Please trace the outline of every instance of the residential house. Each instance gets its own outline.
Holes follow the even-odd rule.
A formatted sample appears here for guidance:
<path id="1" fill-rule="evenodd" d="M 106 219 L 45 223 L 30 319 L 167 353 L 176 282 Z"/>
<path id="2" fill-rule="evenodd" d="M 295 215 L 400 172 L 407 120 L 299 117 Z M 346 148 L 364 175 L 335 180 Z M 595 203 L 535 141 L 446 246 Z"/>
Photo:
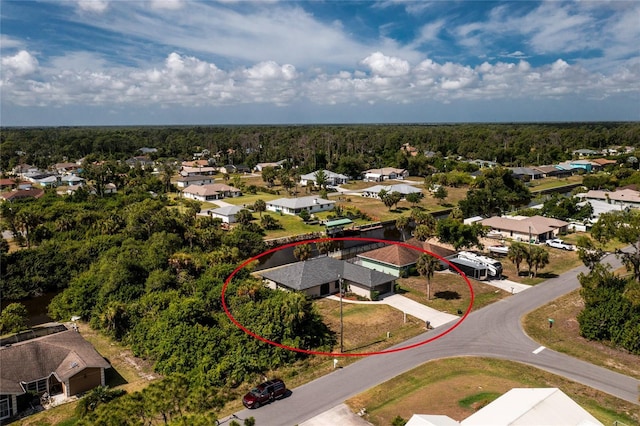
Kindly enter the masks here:
<path id="1" fill-rule="evenodd" d="M 203 167 L 208 167 L 209 165 L 209 161 L 205 159 L 199 159 L 201 160 L 186 161 L 182 161 L 181 163 L 181 167 L 190 167 L 194 168 Z"/>
<path id="2" fill-rule="evenodd" d="M 73 186 L 77 185 L 81 185 L 83 184 L 85 180 L 84 179 L 74 175 L 68 175 L 60 177 L 60 182 L 62 185 Z"/>
<path id="3" fill-rule="evenodd" d="M 398 192 L 404 196 L 413 193 L 422 193 L 422 190 L 412 185 L 404 184 L 398 184 L 394 185 L 376 185 L 366 189 L 362 190 L 361 194 L 366 197 L 373 198 L 379 198 L 379 193 L 383 190 L 390 192 Z"/>
<path id="4" fill-rule="evenodd" d="M 455 251 L 430 243 L 420 241 L 416 239 L 411 239 L 405 243 L 397 243 L 389 244 L 381 248 L 370 251 L 357 255 L 358 264 L 365 267 L 398 277 L 408 276 L 410 268 L 414 267 L 418 260 L 422 254 L 433 254 L 443 258 L 455 254 Z"/>
<path id="5" fill-rule="evenodd" d="M 44 195 L 44 190 L 37 188 L 31 189 L 21 189 L 3 193 L 0 196 L 4 201 L 12 202 L 21 199 L 38 199 Z"/>
<path id="6" fill-rule="evenodd" d="M 544 166 L 536 166 L 531 168 L 541 173 L 543 177 L 552 177 L 561 178 L 570 176 L 573 174 L 571 170 L 567 170 L 549 165 Z"/>
<path id="7" fill-rule="evenodd" d="M 207 184 L 205 185 L 190 185 L 182 191 L 183 197 L 201 201 L 209 201 L 226 198 L 234 197 L 238 197 L 242 195 L 240 190 L 231 186 L 223 184 Z"/>
<path id="8" fill-rule="evenodd" d="M 611 160 L 603 158 L 600 158 L 596 159 L 590 160 L 592 163 L 597 164 L 602 168 L 603 168 L 607 166 L 613 166 L 617 165 L 618 162 L 615 160 Z"/>
<path id="9" fill-rule="evenodd" d="M 124 161 L 131 168 L 139 166 L 144 169 L 153 169 L 155 164 L 153 160 L 151 160 L 148 156 L 144 155 L 142 156 L 135 156 Z"/>
<path id="10" fill-rule="evenodd" d="M 575 157 L 582 158 L 596 156 L 602 154 L 598 151 L 597 151 L 590 149 L 579 149 L 573 151 L 572 154 Z"/>
<path id="11" fill-rule="evenodd" d="M 326 170 L 322 170 L 326 179 L 325 183 L 326 185 L 335 186 L 342 184 L 347 183 L 350 177 L 340 174 L 336 173 Z M 319 171 L 314 172 L 300 176 L 300 182 L 301 186 L 317 186 L 317 174 Z"/>
<path id="12" fill-rule="evenodd" d="M 282 167 L 282 165 L 287 161 L 285 160 L 280 160 L 282 161 L 274 162 L 267 162 L 259 163 L 254 167 L 254 171 L 258 172 L 262 172 L 263 169 L 269 167 L 273 167 L 271 168 L 278 169 Z"/>
<path id="13" fill-rule="evenodd" d="M 220 173 L 227 174 L 233 174 L 238 172 L 238 170 L 236 166 L 234 165 L 228 164 L 230 165 L 225 165 L 219 168 Z"/>
<path id="14" fill-rule="evenodd" d="M 575 195 L 585 200 L 601 200 L 613 205 L 616 205 L 625 207 L 636 208 L 640 207 L 640 192 L 630 189 L 619 189 L 615 191 L 595 190 L 591 190 L 585 193 L 582 193 Z"/>
<path id="15" fill-rule="evenodd" d="M 0 349 L 0 421 L 16 415 L 22 398 L 29 397 L 26 392 L 33 392 L 40 395 L 46 392 L 51 396 L 61 394 L 68 397 L 88 391 L 96 387 L 105 385 L 105 370 L 112 366 L 75 330 L 66 330 L 5 346 Z"/>
<path id="16" fill-rule="evenodd" d="M 12 173 L 20 177 L 25 177 L 25 174 L 32 173 L 41 173 L 39 169 L 35 166 L 27 164 L 21 164 L 13 168 Z"/>
<path id="17" fill-rule="evenodd" d="M 7 178 L 3 178 L 1 179 L 0 180 L 0 190 L 11 189 L 15 188 L 17 185 L 17 180 L 15 179 Z"/>
<path id="18" fill-rule="evenodd" d="M 211 176 L 197 175 L 193 175 L 189 176 L 181 176 L 176 179 L 175 183 L 178 188 L 185 188 L 191 185 L 202 185 L 213 184 L 215 179 Z"/>
<path id="19" fill-rule="evenodd" d="M 499 165 L 497 162 L 493 161 L 477 159 L 473 160 L 470 160 L 469 163 L 477 165 L 482 169 L 483 168 L 494 168 L 498 166 Z"/>
<path id="20" fill-rule="evenodd" d="M 236 216 L 238 212 L 244 209 L 243 207 L 239 206 L 232 205 L 230 206 L 226 206 L 214 209 L 205 210 L 199 213 L 199 215 L 205 215 L 213 218 L 217 218 L 221 219 L 223 223 L 231 224 L 236 222 Z"/>
<path id="21" fill-rule="evenodd" d="M 193 176 L 209 176 L 213 175 L 217 172 L 216 168 L 208 166 L 201 166 L 195 167 L 183 166 L 180 171 L 180 175 L 184 177 Z"/>
<path id="22" fill-rule="evenodd" d="M 323 199 L 317 196 L 306 196 L 308 197 L 290 198 L 282 198 L 266 202 L 266 210 L 289 215 L 298 215 L 304 210 L 305 210 L 312 214 L 333 209 L 335 205 L 335 201 Z"/>
<path id="23" fill-rule="evenodd" d="M 575 160 L 571 161 L 568 161 L 560 163 L 556 166 L 564 170 L 577 171 L 581 170 L 587 172 L 592 172 L 596 168 L 600 168 L 600 165 L 592 162 L 588 160 Z"/>
<path id="24" fill-rule="evenodd" d="M 36 181 L 37 184 L 43 187 L 55 187 L 59 185 L 60 181 L 60 177 L 55 175 L 51 175 Z"/>
<path id="25" fill-rule="evenodd" d="M 139 149 L 140 152 L 145 155 L 158 152 L 158 149 L 156 148 L 143 147 Z"/>
<path id="26" fill-rule="evenodd" d="M 408 155 L 413 156 L 417 156 L 418 154 L 418 149 L 412 146 L 408 143 L 406 143 L 401 146 L 401 151 Z"/>
<path id="27" fill-rule="evenodd" d="M 61 163 L 56 163 L 53 167 L 54 171 L 57 173 L 63 175 L 61 174 L 75 173 L 79 170 L 81 166 L 79 164 L 70 162 L 65 162 Z"/>
<path id="28" fill-rule="evenodd" d="M 447 416 L 435 415 L 413 415 L 406 424 L 406 426 L 486 426 L 537 425 L 588 426 L 604 426 L 599 421 L 558 388 L 514 388 L 504 394 L 460 422 L 455 421 Z"/>
<path id="29" fill-rule="evenodd" d="M 580 201 L 577 205 L 581 207 L 588 204 L 592 207 L 593 212 L 588 222 L 581 224 L 585 226 L 585 230 L 588 225 L 592 225 L 598 221 L 600 216 L 605 213 L 609 213 L 618 211 L 622 211 L 626 208 L 623 204 L 613 203 L 607 202 L 600 199 L 585 199 L 585 201 Z M 578 229 L 577 224 L 571 224 L 570 228 Z"/>
<path id="30" fill-rule="evenodd" d="M 376 295 L 392 293 L 396 277 L 367 268 L 330 257 L 320 257 L 314 259 L 298 262 L 278 268 L 257 272 L 267 282 L 269 287 L 273 289 L 282 289 L 301 292 L 309 297 L 322 297 L 339 292 L 340 280 L 343 280 L 343 284 L 349 291 L 366 298 L 376 299 Z"/>
<path id="31" fill-rule="evenodd" d="M 380 182 L 386 180 L 392 179 L 401 180 L 405 179 L 410 176 L 408 170 L 404 169 L 388 167 L 382 167 L 384 168 L 372 169 L 363 172 L 362 174 L 365 181 Z"/>
<path id="32" fill-rule="evenodd" d="M 534 168 L 520 167 L 512 167 L 508 169 L 510 169 L 514 177 L 518 179 L 527 181 L 539 179 L 543 178 L 544 174 L 540 171 Z"/>
<path id="33" fill-rule="evenodd" d="M 505 216 L 501 217 L 495 216 L 481 221 L 482 225 L 490 228 L 490 234 L 499 235 L 503 238 L 509 238 L 518 241 L 542 242 L 556 237 L 567 232 L 569 223 L 561 220 L 536 215 L 531 217 L 521 216 Z"/>

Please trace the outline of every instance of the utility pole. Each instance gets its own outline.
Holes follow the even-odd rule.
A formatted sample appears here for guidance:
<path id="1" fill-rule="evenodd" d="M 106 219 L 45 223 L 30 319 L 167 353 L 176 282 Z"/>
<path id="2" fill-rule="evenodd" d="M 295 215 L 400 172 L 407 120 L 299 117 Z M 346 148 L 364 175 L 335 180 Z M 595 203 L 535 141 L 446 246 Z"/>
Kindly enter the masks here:
<path id="1" fill-rule="evenodd" d="M 343 334 L 343 292 L 342 285 L 343 285 L 341 276 L 342 275 L 338 274 L 338 278 L 340 297 L 340 352 L 343 353 L 343 341 L 344 343 Z"/>

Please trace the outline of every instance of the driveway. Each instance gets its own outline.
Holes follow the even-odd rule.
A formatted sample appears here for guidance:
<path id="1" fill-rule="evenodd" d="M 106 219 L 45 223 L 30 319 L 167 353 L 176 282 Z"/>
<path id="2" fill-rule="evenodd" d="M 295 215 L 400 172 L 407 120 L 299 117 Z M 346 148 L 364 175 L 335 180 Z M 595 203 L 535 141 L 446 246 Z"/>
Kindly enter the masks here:
<path id="1" fill-rule="evenodd" d="M 524 284 L 519 283 L 504 279 L 500 280 L 493 280 L 485 281 L 485 283 L 490 285 L 501 289 L 511 293 L 511 294 L 515 294 L 520 292 L 531 288 L 531 286 Z"/>
<path id="2" fill-rule="evenodd" d="M 345 404 L 341 404 L 320 414 L 300 424 L 299 426 L 334 426 L 338 425 L 343 426 L 369 426 L 373 425 L 356 414 L 352 412 L 350 408 Z"/>
<path id="3" fill-rule="evenodd" d="M 398 294 L 391 294 L 382 297 L 380 301 L 360 301 L 343 299 L 343 303 L 368 304 L 386 304 L 402 312 L 424 321 L 429 321 L 431 326 L 434 328 L 458 319 L 459 317 L 454 315 L 442 312 L 429 307 Z M 338 296 L 332 295 L 327 298 L 337 301 L 340 300 Z"/>

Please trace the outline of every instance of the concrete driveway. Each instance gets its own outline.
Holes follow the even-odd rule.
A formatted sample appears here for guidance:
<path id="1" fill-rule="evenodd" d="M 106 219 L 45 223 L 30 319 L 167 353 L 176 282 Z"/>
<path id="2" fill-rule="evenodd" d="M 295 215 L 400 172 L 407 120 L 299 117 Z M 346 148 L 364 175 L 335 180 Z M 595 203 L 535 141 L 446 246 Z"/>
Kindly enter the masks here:
<path id="1" fill-rule="evenodd" d="M 338 425 L 343 426 L 369 426 L 373 425 L 356 414 L 352 412 L 346 404 L 341 404 L 320 414 L 300 424 L 299 426 L 334 426 Z"/>

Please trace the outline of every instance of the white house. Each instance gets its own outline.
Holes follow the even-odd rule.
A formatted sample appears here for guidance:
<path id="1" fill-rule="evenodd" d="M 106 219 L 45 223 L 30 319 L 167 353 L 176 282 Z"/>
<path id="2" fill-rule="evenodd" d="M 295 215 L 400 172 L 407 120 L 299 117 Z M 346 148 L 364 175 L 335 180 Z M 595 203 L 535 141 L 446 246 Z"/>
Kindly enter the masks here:
<path id="1" fill-rule="evenodd" d="M 504 238 L 509 238 L 518 241 L 529 241 L 530 237 L 535 242 L 540 242 L 557 237 L 561 233 L 568 231 L 568 223 L 561 220 L 536 215 L 531 217 L 521 216 L 496 216 L 480 221 L 482 225 L 490 228 L 492 234 L 498 234 Z"/>
<path id="2" fill-rule="evenodd" d="M 243 207 L 233 205 L 229 206 L 226 206 L 214 209 L 206 210 L 198 214 L 201 215 L 205 215 L 213 218 L 217 218 L 221 219 L 223 223 L 227 223 L 231 224 L 236 222 L 236 215 L 239 211 L 243 210 Z"/>
<path id="3" fill-rule="evenodd" d="M 216 168 L 203 166 L 204 167 L 193 167 L 183 166 L 180 171 L 180 175 L 184 177 L 189 176 L 208 176 L 216 174 Z"/>
<path id="4" fill-rule="evenodd" d="M 422 193 L 421 189 L 411 185 L 405 184 L 398 184 L 394 185 L 376 185 L 366 189 L 362 190 L 362 196 L 373 198 L 379 198 L 379 193 L 384 190 L 390 193 L 393 192 L 398 192 L 404 196 L 413 193 Z"/>
<path id="5" fill-rule="evenodd" d="M 382 181 L 392 179 L 398 179 L 402 180 L 410 176 L 408 170 L 404 169 L 388 167 L 373 169 L 362 172 L 365 181 L 381 182 Z"/>
<path id="6" fill-rule="evenodd" d="M 342 184 L 347 183 L 349 179 L 348 176 L 336 173 L 326 170 L 322 170 L 325 176 L 327 185 L 335 186 Z M 311 173 L 300 176 L 300 182 L 301 186 L 316 186 L 317 176 L 318 171 Z"/>
<path id="7" fill-rule="evenodd" d="M 306 196 L 308 197 L 290 198 L 282 198 L 266 202 L 266 210 L 291 215 L 297 215 L 304 210 L 308 211 L 310 213 L 314 213 L 331 210 L 335 206 L 335 201 L 327 200 L 321 198 L 317 196 Z"/>
<path id="8" fill-rule="evenodd" d="M 201 201 L 208 201 L 232 197 L 237 197 L 242 195 L 240 190 L 231 186 L 222 184 L 209 184 L 205 185 L 190 185 L 182 191 L 183 197 Z"/>
<path id="9" fill-rule="evenodd" d="M 193 175 L 191 176 L 181 176 L 175 180 L 175 183 L 178 188 L 185 188 L 191 185 L 202 185 L 213 184 L 215 180 L 212 176 Z"/>
<path id="10" fill-rule="evenodd" d="M 622 189 L 614 191 L 595 190 L 591 190 L 585 193 L 576 194 L 584 200 L 597 200 L 604 201 L 610 204 L 625 207 L 640 207 L 640 192 L 629 189 Z"/>

